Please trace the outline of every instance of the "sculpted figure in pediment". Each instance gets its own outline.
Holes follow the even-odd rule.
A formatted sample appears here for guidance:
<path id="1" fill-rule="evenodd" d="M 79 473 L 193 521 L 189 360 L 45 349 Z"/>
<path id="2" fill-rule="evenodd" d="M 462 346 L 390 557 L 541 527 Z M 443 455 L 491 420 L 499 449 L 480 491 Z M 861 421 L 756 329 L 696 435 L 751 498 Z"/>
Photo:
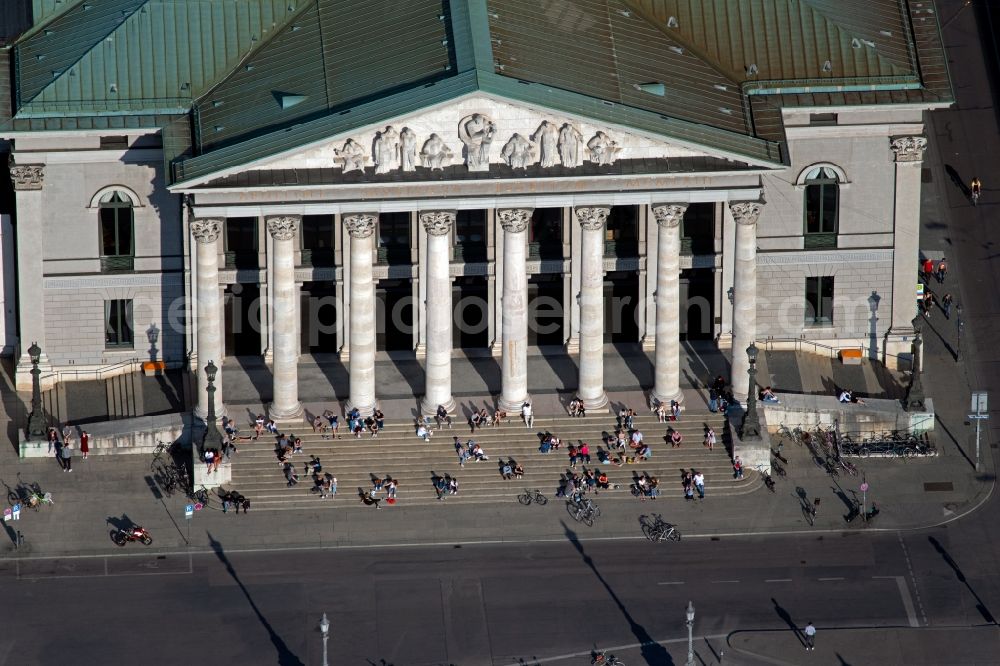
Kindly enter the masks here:
<path id="1" fill-rule="evenodd" d="M 561 161 L 563 166 L 572 168 L 580 165 L 580 147 L 583 142 L 583 136 L 577 128 L 569 123 L 565 123 L 559 131 L 559 142 L 558 147 Z"/>
<path id="2" fill-rule="evenodd" d="M 511 169 L 523 169 L 534 162 L 533 145 L 528 139 L 516 132 L 504 146 L 501 152 L 501 156 Z"/>
<path id="3" fill-rule="evenodd" d="M 395 166 L 399 149 L 400 135 L 392 126 L 387 126 L 384 130 L 377 132 L 374 145 L 375 174 L 385 174 L 392 170 Z"/>
<path id="4" fill-rule="evenodd" d="M 410 172 L 415 171 L 416 165 L 416 135 L 410 128 L 404 127 L 400 133 L 400 147 L 401 167 L 404 172 Z"/>
<path id="5" fill-rule="evenodd" d="M 460 140 L 465 144 L 466 158 L 466 164 L 471 171 L 489 170 L 489 153 L 492 141 L 497 131 L 495 124 L 487 115 L 476 113 L 462 119 L 459 124 L 458 132 Z"/>
<path id="6" fill-rule="evenodd" d="M 444 142 L 439 135 L 433 133 L 424 144 L 421 153 L 421 157 L 423 164 L 433 170 L 442 170 L 446 165 L 450 164 L 453 154 L 451 150 Z"/>
<path id="7" fill-rule="evenodd" d="M 540 163 L 542 167 L 547 168 L 554 166 L 558 163 L 559 158 L 557 145 L 559 136 L 559 129 L 552 121 L 544 120 L 535 132 L 530 138 L 534 142 L 540 145 Z"/>
<path id="8" fill-rule="evenodd" d="M 356 170 L 364 171 L 365 151 L 360 144 L 351 139 L 347 139 L 343 147 L 334 151 L 343 167 L 343 172 L 346 173 Z"/>
<path id="9" fill-rule="evenodd" d="M 621 148 L 618 144 L 602 131 L 598 131 L 592 139 L 587 144 L 590 154 L 591 161 L 600 165 L 613 165 Z"/>

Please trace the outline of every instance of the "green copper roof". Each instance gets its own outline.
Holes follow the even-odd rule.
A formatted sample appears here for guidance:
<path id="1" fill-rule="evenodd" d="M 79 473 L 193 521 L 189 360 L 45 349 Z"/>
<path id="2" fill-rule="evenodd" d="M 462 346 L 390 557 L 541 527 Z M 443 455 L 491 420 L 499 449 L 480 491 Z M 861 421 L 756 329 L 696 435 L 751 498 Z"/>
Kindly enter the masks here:
<path id="1" fill-rule="evenodd" d="M 166 113 L 187 112 L 195 96 L 230 71 L 250 51 L 265 42 L 295 12 L 295 0 L 106 0 L 77 4 L 16 45 L 19 94 L 18 116 L 60 116 L 99 113 Z"/>

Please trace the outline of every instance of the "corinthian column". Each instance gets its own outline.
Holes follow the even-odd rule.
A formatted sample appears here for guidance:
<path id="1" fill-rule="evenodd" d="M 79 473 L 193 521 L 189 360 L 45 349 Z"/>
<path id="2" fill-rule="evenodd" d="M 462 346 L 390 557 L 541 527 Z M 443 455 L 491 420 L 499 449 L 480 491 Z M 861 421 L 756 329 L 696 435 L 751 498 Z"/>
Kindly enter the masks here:
<path id="1" fill-rule="evenodd" d="M 667 204 L 653 207 L 652 211 L 659 227 L 658 233 L 656 307 L 655 357 L 653 399 L 659 403 L 669 403 L 672 399 L 681 402 L 683 398 L 680 388 L 680 344 L 679 279 L 680 223 L 687 208 L 686 204 Z"/>
<path id="2" fill-rule="evenodd" d="M 16 361 L 16 389 L 20 391 L 32 391 L 31 360 L 26 351 L 35 342 L 42 350 L 39 366 L 42 372 L 51 370 L 46 339 L 43 285 L 43 248 L 44 220 L 42 203 L 45 166 L 40 164 L 16 165 L 12 155 L 9 161 L 11 182 L 15 191 L 17 222 L 15 227 L 17 258 L 18 321 L 19 325 L 20 356 Z M 43 382 L 43 389 L 47 387 L 48 382 Z"/>
<path id="3" fill-rule="evenodd" d="M 214 411 L 217 418 L 225 414 L 223 403 L 223 370 L 224 352 L 222 344 L 222 301 L 218 278 L 218 253 L 217 242 L 225 222 L 220 219 L 193 219 L 191 223 L 191 232 L 196 242 L 197 279 L 196 288 L 197 320 L 197 342 L 199 367 L 197 375 L 198 387 L 198 403 L 194 414 L 203 419 L 208 413 L 207 378 L 203 369 L 211 360 L 218 368 L 214 386 Z"/>
<path id="4" fill-rule="evenodd" d="M 373 214 L 348 214 L 343 217 L 346 229 L 351 238 L 350 255 L 350 350 L 349 367 L 350 395 L 347 405 L 348 409 L 357 408 L 363 416 L 370 416 L 376 407 L 375 386 L 376 310 L 372 265 L 373 239 L 377 216 Z"/>
<path id="5" fill-rule="evenodd" d="M 756 332 L 757 285 L 756 276 L 756 258 L 757 248 L 756 225 L 763 205 L 755 202 L 742 202 L 729 205 L 736 225 L 735 242 L 733 338 L 732 344 L 731 383 L 734 395 L 740 401 L 745 400 L 750 389 L 748 372 L 749 364 L 746 350 L 755 338 Z"/>
<path id="6" fill-rule="evenodd" d="M 510 412 L 518 411 L 525 401 L 529 401 L 527 375 L 527 303 L 526 240 L 524 235 L 533 213 L 533 209 L 501 209 L 496 212 L 504 231 L 503 260 L 501 384 L 500 408 Z"/>
<path id="7" fill-rule="evenodd" d="M 421 405 L 421 412 L 426 415 L 434 415 L 440 404 L 451 413 L 455 407 L 452 395 L 451 365 L 453 344 L 452 284 L 450 274 L 450 232 L 456 218 L 455 211 L 429 211 L 418 214 L 420 221 L 427 233 L 426 276 L 426 334 L 425 395 Z"/>
<path id="8" fill-rule="evenodd" d="M 603 282 L 604 231 L 610 207 L 583 207 L 573 210 L 581 227 L 581 285 L 579 297 L 580 310 L 579 367 L 578 395 L 588 410 L 604 408 L 609 402 L 603 386 L 604 319 Z"/>
<path id="9" fill-rule="evenodd" d="M 272 290 L 273 306 L 272 320 L 274 347 L 273 352 L 273 401 L 269 410 L 269 416 L 276 421 L 298 419 L 304 411 L 298 397 L 298 383 L 297 370 L 299 358 L 299 343 L 297 332 L 293 240 L 301 222 L 300 216 L 276 216 L 266 218 L 267 229 L 273 240 L 273 256 L 272 260 L 273 278 Z"/>

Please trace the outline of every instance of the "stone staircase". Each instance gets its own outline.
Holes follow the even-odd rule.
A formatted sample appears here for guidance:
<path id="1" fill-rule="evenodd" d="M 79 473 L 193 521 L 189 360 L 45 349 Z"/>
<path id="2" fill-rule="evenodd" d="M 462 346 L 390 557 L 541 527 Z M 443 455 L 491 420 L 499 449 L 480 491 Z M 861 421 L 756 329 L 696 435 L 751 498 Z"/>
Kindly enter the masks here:
<path id="1" fill-rule="evenodd" d="M 479 429 L 472 435 L 467 424 L 456 422 L 453 429 L 435 429 L 429 444 L 416 437 L 411 423 L 387 423 L 377 438 L 344 436 L 338 439 L 324 439 L 303 422 L 297 430 L 284 429 L 303 439 L 303 452 L 290 457 L 300 477 L 298 485 L 288 488 L 274 452 L 274 436 L 240 443 L 231 465 L 232 482 L 224 487 L 236 489 L 251 500 L 254 510 L 282 510 L 342 506 L 362 507 L 357 490 L 371 488 L 371 475 L 391 476 L 399 481 L 397 496 L 400 505 L 433 504 L 437 500 L 431 476 L 450 474 L 459 480 L 459 494 L 445 498 L 447 502 L 472 503 L 513 502 L 525 488 L 537 488 L 553 501 L 561 476 L 569 468 L 568 445 L 582 439 L 590 444 L 592 464 L 577 463 L 577 472 L 592 468 L 604 471 L 612 484 L 621 484 L 618 490 L 600 493 L 601 500 L 637 501 L 628 490 L 634 476 L 644 472 L 660 478 L 661 500 L 684 499 L 680 482 L 681 469 L 696 468 L 706 475 L 706 492 L 713 497 L 745 495 L 760 486 L 759 476 L 748 472 L 743 480 L 735 480 L 723 436 L 725 429 L 721 415 L 687 410 L 679 422 L 661 425 L 652 414 L 636 417 L 635 422 L 653 451 L 651 460 L 620 466 L 598 464 L 596 452 L 604 431 L 614 431 L 615 419 L 609 413 L 578 418 L 566 416 L 536 417 L 533 429 L 526 429 L 517 416 L 498 427 Z M 322 459 L 323 469 L 338 478 L 338 496 L 324 500 L 310 491 L 314 483 L 304 469 L 312 454 Z M 454 435 L 464 442 L 471 438 L 480 444 L 490 460 L 479 462 L 468 461 L 461 469 L 454 448 Z M 499 460 L 512 457 L 526 469 L 522 480 L 504 480 L 499 473 Z M 539 453 L 540 434 L 549 431 L 564 440 L 562 449 L 545 454 Z M 664 439 L 669 424 L 684 435 L 683 447 L 671 449 Z M 703 446 L 704 423 L 712 426 L 719 441 L 712 452 Z M 253 431 L 244 425 L 243 432 Z"/>

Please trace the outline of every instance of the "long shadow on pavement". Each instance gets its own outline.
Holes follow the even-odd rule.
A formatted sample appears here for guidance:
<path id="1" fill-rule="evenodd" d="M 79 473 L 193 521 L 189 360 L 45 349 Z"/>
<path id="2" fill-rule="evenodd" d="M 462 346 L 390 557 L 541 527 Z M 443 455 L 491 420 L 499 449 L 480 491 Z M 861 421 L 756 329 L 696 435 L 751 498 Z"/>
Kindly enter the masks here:
<path id="1" fill-rule="evenodd" d="M 996 620 L 984 603 L 978 594 L 969 583 L 966 577 L 958 565 L 951 557 L 940 542 L 934 536 L 929 536 L 928 541 L 942 557 L 945 561 L 953 570 L 958 580 L 964 584 L 977 602 L 976 607 L 987 624 L 997 624 Z"/>
<path id="2" fill-rule="evenodd" d="M 664 647 L 655 641 L 644 627 L 638 624 L 598 570 L 593 561 L 585 552 L 583 546 L 576 533 L 572 530 L 561 520 L 566 536 L 581 556 L 585 564 L 590 567 L 599 581 L 605 588 L 628 623 L 632 632 L 641 646 L 641 654 L 647 664 L 654 664 L 668 666 L 672 666 L 674 662 Z"/>
<path id="3" fill-rule="evenodd" d="M 303 662 L 290 650 L 284 641 L 275 631 L 267 619 L 263 615 L 239 577 L 225 553 L 222 544 L 213 538 L 212 533 L 207 533 L 211 547 L 219 559 L 245 596 L 261 624 L 265 629 L 278 654 L 278 666 L 304 666 Z"/>

